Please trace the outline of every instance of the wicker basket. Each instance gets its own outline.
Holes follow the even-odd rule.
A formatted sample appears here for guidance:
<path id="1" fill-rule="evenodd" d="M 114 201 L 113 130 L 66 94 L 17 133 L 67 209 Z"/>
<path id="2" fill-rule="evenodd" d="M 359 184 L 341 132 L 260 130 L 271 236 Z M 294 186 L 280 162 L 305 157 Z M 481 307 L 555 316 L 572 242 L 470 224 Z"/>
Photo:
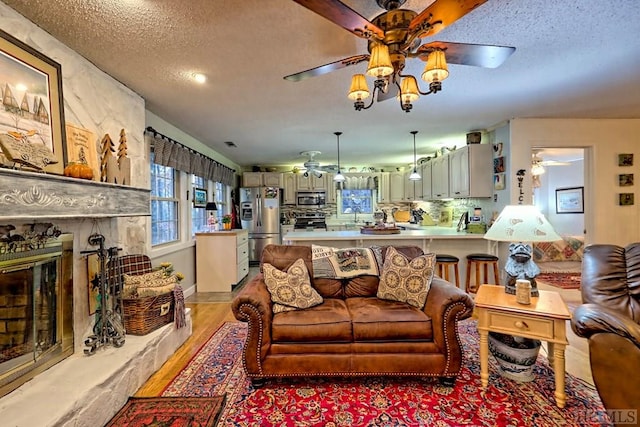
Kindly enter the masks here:
<path id="1" fill-rule="evenodd" d="M 127 334 L 134 335 L 145 335 L 161 327 L 174 321 L 174 303 L 173 291 L 156 296 L 137 298 L 127 298 L 123 300 L 124 325 Z"/>

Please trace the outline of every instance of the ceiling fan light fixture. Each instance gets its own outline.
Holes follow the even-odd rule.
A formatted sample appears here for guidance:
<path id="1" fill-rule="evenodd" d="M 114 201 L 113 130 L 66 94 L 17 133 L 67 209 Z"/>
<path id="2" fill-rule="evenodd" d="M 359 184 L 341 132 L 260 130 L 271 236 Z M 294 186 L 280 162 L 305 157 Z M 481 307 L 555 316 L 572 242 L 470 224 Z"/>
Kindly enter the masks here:
<path id="1" fill-rule="evenodd" d="M 541 175 L 545 173 L 545 168 L 539 162 L 535 162 L 532 164 L 531 173 L 533 176 L 537 176 Z"/>
<path id="2" fill-rule="evenodd" d="M 444 51 L 437 49 L 428 54 L 426 65 L 421 78 L 425 81 L 430 83 L 435 82 L 440 82 L 446 79 L 449 74 L 448 68 Z"/>
<path id="3" fill-rule="evenodd" d="M 354 74 L 352 77 L 351 84 L 348 95 L 348 98 L 355 101 L 360 101 L 369 98 L 370 94 L 364 74 Z"/>
<path id="4" fill-rule="evenodd" d="M 378 43 L 372 47 L 367 70 L 367 74 L 373 77 L 380 78 L 391 75 L 394 71 L 389 52 L 389 49 L 387 45 Z"/>

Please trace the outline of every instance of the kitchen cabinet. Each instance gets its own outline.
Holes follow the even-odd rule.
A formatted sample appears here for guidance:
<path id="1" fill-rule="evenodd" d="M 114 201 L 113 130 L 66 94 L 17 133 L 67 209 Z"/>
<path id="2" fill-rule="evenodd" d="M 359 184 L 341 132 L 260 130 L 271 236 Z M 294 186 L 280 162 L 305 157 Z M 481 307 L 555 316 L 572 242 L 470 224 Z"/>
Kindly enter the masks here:
<path id="1" fill-rule="evenodd" d="M 303 173 L 298 173 L 300 174 L 295 174 L 296 180 L 297 191 L 314 190 L 326 190 L 326 173 L 323 173 L 321 177 L 318 177 L 311 173 L 308 177 L 305 177 Z"/>
<path id="2" fill-rule="evenodd" d="M 449 188 L 449 155 L 444 155 L 431 160 L 432 164 L 432 199 L 441 199 L 450 197 Z"/>
<path id="3" fill-rule="evenodd" d="M 291 173 L 283 173 L 283 204 L 288 205 L 296 205 L 297 178 L 297 174 Z"/>
<path id="4" fill-rule="evenodd" d="M 450 163 L 449 176 L 450 197 L 458 198 L 467 197 L 491 197 L 493 193 L 492 172 L 492 148 L 490 144 L 470 144 L 448 154 Z"/>
<path id="5" fill-rule="evenodd" d="M 390 192 L 390 172 L 381 172 L 379 176 L 378 189 L 378 203 L 391 203 Z"/>
<path id="6" fill-rule="evenodd" d="M 242 187 L 272 187 L 283 188 L 283 174 L 276 172 L 244 172 L 242 176 Z"/>
<path id="7" fill-rule="evenodd" d="M 422 195 L 422 180 L 412 181 L 408 179 L 413 170 L 411 170 L 404 173 L 404 202 L 410 202 L 421 199 Z"/>
<path id="8" fill-rule="evenodd" d="M 249 267 L 248 230 L 231 230 L 208 233 L 196 233 L 196 292 L 231 292 L 233 287 L 248 275 Z"/>
<path id="9" fill-rule="evenodd" d="M 291 224 L 284 224 L 286 225 L 281 225 L 281 234 L 282 236 L 286 235 L 286 234 L 294 231 L 294 228 L 295 226 Z"/>
<path id="10" fill-rule="evenodd" d="M 324 173 L 323 176 L 326 181 L 326 204 L 335 204 L 337 201 L 336 188 L 336 184 L 334 180 L 335 174 L 331 173 Z"/>
<path id="11" fill-rule="evenodd" d="M 405 202 L 405 185 L 406 177 L 404 172 L 391 172 L 389 178 L 389 186 L 390 202 Z"/>
<path id="12" fill-rule="evenodd" d="M 429 161 L 425 161 L 420 167 L 420 172 L 422 179 L 422 191 L 421 200 L 427 201 L 433 198 L 432 193 L 432 163 Z"/>
<path id="13" fill-rule="evenodd" d="M 327 225 L 327 231 L 343 231 L 346 229 L 345 225 L 341 224 L 336 224 L 338 225 Z"/>

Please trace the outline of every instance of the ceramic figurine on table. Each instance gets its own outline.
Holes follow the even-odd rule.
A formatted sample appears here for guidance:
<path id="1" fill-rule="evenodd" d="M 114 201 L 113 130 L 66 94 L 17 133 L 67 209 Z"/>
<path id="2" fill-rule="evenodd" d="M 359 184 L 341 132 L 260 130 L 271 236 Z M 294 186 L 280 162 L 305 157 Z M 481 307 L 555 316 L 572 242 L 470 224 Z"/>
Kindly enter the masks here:
<path id="1" fill-rule="evenodd" d="M 509 246 L 509 257 L 505 265 L 505 270 L 508 275 L 508 280 L 505 289 L 506 293 L 516 295 L 516 290 L 515 286 L 518 279 L 524 279 L 531 281 L 531 295 L 536 297 L 539 295 L 536 283 L 535 278 L 540 272 L 540 268 L 532 261 L 532 246 L 522 243 L 511 243 Z"/>

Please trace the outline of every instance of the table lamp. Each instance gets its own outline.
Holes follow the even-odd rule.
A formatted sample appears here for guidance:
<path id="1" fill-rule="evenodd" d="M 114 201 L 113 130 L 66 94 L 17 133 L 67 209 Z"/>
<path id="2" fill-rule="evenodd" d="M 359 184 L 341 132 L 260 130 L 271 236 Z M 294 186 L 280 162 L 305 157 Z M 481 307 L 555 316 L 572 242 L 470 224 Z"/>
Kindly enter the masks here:
<path id="1" fill-rule="evenodd" d="M 516 294 L 515 284 L 517 280 L 529 280 L 531 284 L 531 296 L 539 296 L 535 280 L 540 271 L 532 258 L 533 249 L 527 242 L 541 242 L 562 240 L 540 211 L 534 205 L 507 205 L 483 237 L 488 240 L 497 241 L 512 242 L 509 247 L 509 258 L 505 264 L 505 270 L 508 276 L 508 280 L 505 286 L 505 292 L 509 294 Z"/>
<path id="2" fill-rule="evenodd" d="M 217 206 L 215 202 L 208 202 L 206 205 L 205 210 L 207 211 L 208 215 L 207 219 L 207 223 L 209 227 L 209 231 L 217 231 L 218 220 L 217 215 Z"/>

